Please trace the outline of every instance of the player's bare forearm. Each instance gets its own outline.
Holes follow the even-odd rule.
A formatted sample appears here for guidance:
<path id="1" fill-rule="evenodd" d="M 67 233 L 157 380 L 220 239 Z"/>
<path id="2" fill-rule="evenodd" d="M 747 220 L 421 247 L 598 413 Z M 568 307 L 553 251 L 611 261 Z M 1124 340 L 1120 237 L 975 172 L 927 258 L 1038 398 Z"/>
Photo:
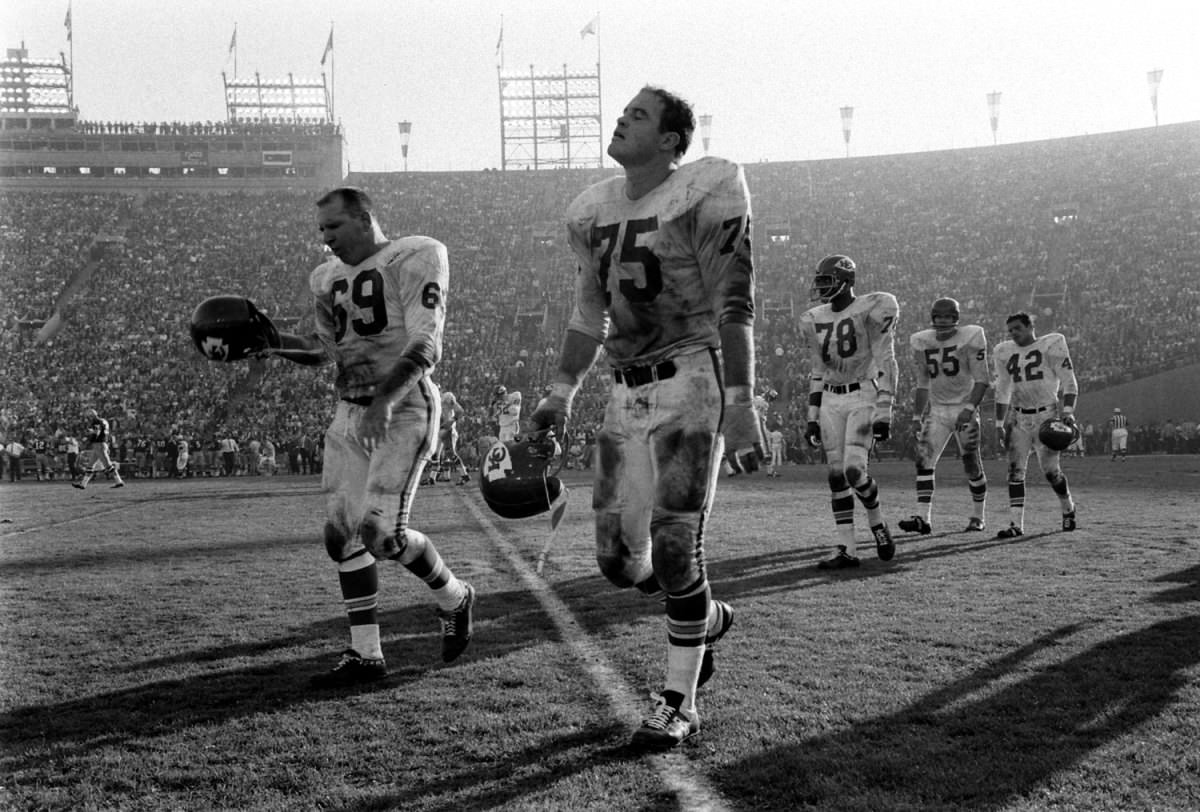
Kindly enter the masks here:
<path id="1" fill-rule="evenodd" d="M 754 373 L 755 365 L 754 343 L 751 323 L 727 322 L 720 326 L 724 372 L 724 384 L 727 388 L 735 386 L 747 386 L 753 388 L 755 381 Z"/>
<path id="2" fill-rule="evenodd" d="M 332 362 L 323 344 L 314 336 L 304 336 L 296 334 L 279 332 L 280 347 L 270 351 L 271 355 L 277 356 L 298 364 L 308 366 L 321 366 Z"/>
<path id="3" fill-rule="evenodd" d="M 576 389 L 596 361 L 602 345 L 594 338 L 576 330 L 569 329 L 565 332 L 557 369 L 552 382 L 565 383 Z"/>

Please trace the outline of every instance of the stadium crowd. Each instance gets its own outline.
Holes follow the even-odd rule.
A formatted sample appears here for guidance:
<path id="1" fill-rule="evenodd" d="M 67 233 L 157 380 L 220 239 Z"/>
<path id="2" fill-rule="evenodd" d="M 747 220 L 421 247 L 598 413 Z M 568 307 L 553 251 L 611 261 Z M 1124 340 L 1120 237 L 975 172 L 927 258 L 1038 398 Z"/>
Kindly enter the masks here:
<path id="1" fill-rule="evenodd" d="M 746 169 L 754 207 L 759 316 L 756 328 L 760 390 L 774 391 L 767 423 L 783 430 L 792 462 L 813 462 L 802 439 L 808 368 L 797 329 L 817 259 L 833 251 L 851 254 L 860 266 L 858 289 L 891 291 L 900 302 L 901 383 L 895 436 L 885 451 L 911 457 L 906 415 L 913 377 L 907 366 L 907 334 L 926 325 L 931 300 L 946 294 L 962 302 L 964 321 L 982 324 L 994 346 L 1008 314 L 1025 309 L 1039 317 L 1039 330 L 1065 333 L 1084 393 L 1200 358 L 1200 275 L 1179 270 L 1200 268 L 1200 124 L 1186 125 L 979 149 L 815 162 L 750 164 Z M 275 471 L 305 473 L 319 469 L 320 438 L 334 404 L 332 374 L 267 359 L 228 365 L 206 362 L 189 343 L 187 320 L 196 303 L 219 292 L 246 295 L 291 331 L 303 330 L 310 313 L 307 273 L 322 260 L 311 192 L 229 193 L 144 192 L 137 193 L 0 192 L 0 445 L 20 444 L 37 469 L 39 447 L 62 474 L 68 437 L 79 433 L 83 408 L 94 407 L 112 422 L 120 461 L 137 475 L 172 475 L 170 447 L 188 441 L 190 475 L 269 474 L 260 450 L 269 441 L 277 450 Z M 465 458 L 474 459 L 476 439 L 496 433 L 487 408 L 496 385 L 524 392 L 530 409 L 537 400 L 568 314 L 574 275 L 560 215 L 573 196 L 611 170 L 354 174 L 347 181 L 370 190 L 389 233 L 435 236 L 449 247 L 451 270 L 445 354 L 435 376 L 468 410 L 459 427 Z M 1195 415 L 1179 414 L 1168 422 L 1131 424 L 1131 453 L 1200 451 Z M 575 404 L 581 437 L 598 422 L 611 377 L 593 372 Z M 239 446 L 231 470 L 219 448 L 225 439 Z M 1105 428 L 1097 425 L 1090 453 L 1104 453 Z M 586 442 L 572 456 L 583 465 Z"/>

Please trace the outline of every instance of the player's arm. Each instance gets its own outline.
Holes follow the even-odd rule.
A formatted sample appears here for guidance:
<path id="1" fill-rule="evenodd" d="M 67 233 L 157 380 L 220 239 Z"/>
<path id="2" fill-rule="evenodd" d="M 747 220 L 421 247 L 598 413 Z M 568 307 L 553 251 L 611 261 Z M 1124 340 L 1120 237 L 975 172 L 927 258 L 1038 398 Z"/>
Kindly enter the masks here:
<path id="1" fill-rule="evenodd" d="M 283 332 L 279 332 L 280 347 L 269 350 L 269 354 L 304 366 L 320 366 L 332 363 L 334 359 L 325 343 L 320 340 L 316 334 L 305 335 Z"/>
<path id="2" fill-rule="evenodd" d="M 610 321 L 604 281 L 600 276 L 598 259 L 594 256 L 591 244 L 592 219 L 584 218 L 568 221 L 568 240 L 577 260 L 575 287 L 575 304 L 565 332 L 556 369 L 552 376 L 547 395 L 539 401 L 528 420 L 535 432 L 553 428 L 558 436 L 564 434 L 574 398 L 586 375 L 595 363 L 608 332 Z"/>
<path id="3" fill-rule="evenodd" d="M 973 334 L 963 349 L 964 365 L 972 377 L 973 385 L 966 402 L 957 419 L 957 425 L 961 426 L 972 421 L 974 415 L 991 387 L 991 376 L 987 353 L 986 339 L 982 328 L 976 328 L 978 332 Z"/>
<path id="4" fill-rule="evenodd" d="M 827 370 L 819 341 L 816 335 L 812 314 L 806 313 L 801 319 L 801 333 L 809 345 L 811 370 L 810 371 L 805 438 L 812 447 L 821 446 L 821 436 L 819 418 L 824 386 L 823 380 Z"/>
<path id="5" fill-rule="evenodd" d="M 1063 394 L 1062 416 L 1074 423 L 1074 414 L 1078 397 L 1078 385 L 1065 339 L 1060 334 L 1054 343 L 1052 355 L 1052 363 Z"/>
<path id="6" fill-rule="evenodd" d="M 871 351 L 877 369 L 876 378 L 877 390 L 872 429 L 875 440 L 886 441 L 890 435 L 890 426 L 899 372 L 896 358 L 894 337 L 898 316 L 898 302 L 892 294 L 880 293 L 878 303 L 872 312 Z"/>
<path id="7" fill-rule="evenodd" d="M 931 378 L 928 364 L 923 350 L 918 346 L 915 334 L 910 341 L 912 349 L 911 362 L 916 382 L 914 387 L 913 420 L 919 422 L 927 409 L 929 401 L 929 391 Z"/>

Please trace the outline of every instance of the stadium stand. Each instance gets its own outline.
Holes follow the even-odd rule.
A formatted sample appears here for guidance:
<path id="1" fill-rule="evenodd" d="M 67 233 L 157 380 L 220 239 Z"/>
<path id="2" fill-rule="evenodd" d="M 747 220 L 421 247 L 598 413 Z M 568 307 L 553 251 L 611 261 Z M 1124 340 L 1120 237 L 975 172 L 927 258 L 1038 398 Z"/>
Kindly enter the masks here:
<path id="1" fill-rule="evenodd" d="M 901 336 L 924 325 L 931 300 L 951 294 L 964 303 L 963 319 L 983 324 L 993 345 L 1002 335 L 1004 317 L 1021 309 L 1037 314 L 1040 330 L 1066 334 L 1085 393 L 1196 362 L 1200 355 L 1200 122 L 1149 129 L 987 148 L 811 162 L 750 164 L 746 168 L 754 206 L 760 313 L 757 331 L 760 382 L 780 392 L 771 415 L 793 438 L 802 424 L 807 368 L 796 329 L 817 259 L 834 251 L 848 253 L 860 264 L 859 290 L 889 290 L 901 301 Z M 275 361 L 220 366 L 201 359 L 188 340 L 187 319 L 194 304 L 214 293 L 243 293 L 284 324 L 302 327 L 308 316 L 306 277 L 323 256 L 312 219 L 312 189 L 223 192 L 124 187 L 119 191 L 59 191 L 52 181 L 17 190 L 0 182 L 0 426 L 6 439 L 51 436 L 76 429 L 82 409 L 92 405 L 112 418 L 117 438 L 186 436 L 203 448 L 225 436 L 276 440 L 283 461 L 323 431 L 332 406 L 332 375 Z M 489 430 L 486 413 L 491 390 L 498 382 L 536 399 L 569 312 L 574 266 L 563 240 L 560 212 L 586 185 L 616 170 L 555 170 L 531 172 L 357 173 L 346 180 L 371 191 L 388 234 L 432 235 L 450 247 L 451 277 L 445 356 L 436 377 L 471 413 L 460 428 L 465 450 Z M 1196 444 L 1194 414 L 1137 415 L 1131 451 L 1189 449 Z M 597 423 L 608 377 L 592 374 L 576 406 L 579 426 Z M 902 408 L 913 379 L 903 363 Z"/>

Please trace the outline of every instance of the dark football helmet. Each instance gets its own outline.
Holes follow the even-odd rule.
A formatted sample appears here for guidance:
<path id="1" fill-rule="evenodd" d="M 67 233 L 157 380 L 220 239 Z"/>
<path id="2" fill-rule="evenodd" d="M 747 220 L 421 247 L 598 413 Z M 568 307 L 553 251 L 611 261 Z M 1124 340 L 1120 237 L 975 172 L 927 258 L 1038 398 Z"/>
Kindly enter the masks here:
<path id="1" fill-rule="evenodd" d="M 272 321 L 249 300 L 241 296 L 221 295 L 207 298 L 194 309 L 190 321 L 190 332 L 193 341 L 198 350 L 210 360 L 228 362 L 241 360 L 271 348 L 278 348 L 280 344 L 279 334 Z"/>
<path id="2" fill-rule="evenodd" d="M 1046 447 L 1056 451 L 1065 451 L 1080 435 L 1080 430 L 1075 424 L 1067 422 L 1057 417 L 1044 420 L 1039 427 L 1038 434 L 1039 439 Z"/>
<path id="3" fill-rule="evenodd" d="M 931 325 L 940 331 L 949 330 L 958 325 L 960 318 L 960 309 L 958 301 L 949 297 L 942 297 L 934 301 L 931 307 L 930 318 Z M 938 324 L 938 318 L 949 320 L 949 324 L 944 323 Z"/>
<path id="4" fill-rule="evenodd" d="M 497 442 L 492 445 L 482 460 L 479 483 L 482 496 L 491 510 L 499 516 L 510 519 L 525 518 L 547 512 L 564 492 L 563 483 L 556 475 L 563 461 L 561 446 L 545 432 L 521 436 L 507 443 Z"/>
<path id="5" fill-rule="evenodd" d="M 854 285 L 856 268 L 855 262 L 846 255 L 835 254 L 826 257 L 820 261 L 812 285 L 810 293 L 810 299 L 826 303 L 837 297 L 841 293 Z"/>

